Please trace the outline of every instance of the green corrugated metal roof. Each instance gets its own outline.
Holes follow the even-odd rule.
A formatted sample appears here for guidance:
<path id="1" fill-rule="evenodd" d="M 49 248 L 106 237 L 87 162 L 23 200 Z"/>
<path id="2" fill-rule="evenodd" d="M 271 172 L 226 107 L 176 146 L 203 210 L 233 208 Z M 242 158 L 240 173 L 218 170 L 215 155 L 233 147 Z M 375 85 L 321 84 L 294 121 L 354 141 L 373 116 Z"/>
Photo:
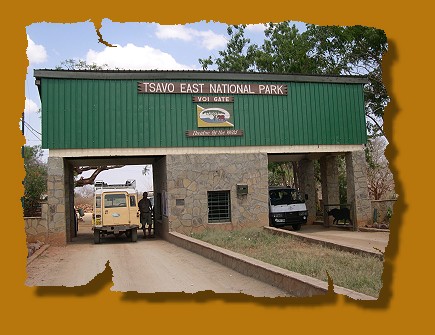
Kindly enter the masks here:
<path id="1" fill-rule="evenodd" d="M 93 71 L 85 70 L 65 70 L 43 69 L 34 70 L 34 78 L 51 78 L 74 79 L 115 79 L 119 80 L 128 79 L 141 79 L 145 78 L 159 80 L 240 80 L 263 81 L 283 81 L 306 82 L 324 82 L 347 83 L 356 83 L 363 84 L 368 83 L 368 79 L 363 76 L 322 75 L 293 74 L 273 73 L 243 72 L 195 71 L 197 70 L 168 71 L 144 70 L 97 70 Z"/>
<path id="2" fill-rule="evenodd" d="M 350 144 L 362 144 L 366 142 L 366 135 L 363 93 L 363 84 L 368 81 L 363 77 L 311 76 L 273 74 L 181 71 L 91 71 L 35 70 L 35 74 L 40 90 L 42 105 L 42 143 L 44 148 L 52 149 L 69 148 L 131 148 L 154 147 L 235 146 Z M 287 84 L 288 95 L 202 94 L 138 94 L 138 81 L 205 83 L 229 81 L 234 83 Z M 210 96 L 227 95 L 234 96 L 233 109 L 234 129 L 244 130 L 243 136 L 231 137 L 186 137 L 185 131 L 198 129 L 196 103 L 192 102 L 192 95 Z"/>

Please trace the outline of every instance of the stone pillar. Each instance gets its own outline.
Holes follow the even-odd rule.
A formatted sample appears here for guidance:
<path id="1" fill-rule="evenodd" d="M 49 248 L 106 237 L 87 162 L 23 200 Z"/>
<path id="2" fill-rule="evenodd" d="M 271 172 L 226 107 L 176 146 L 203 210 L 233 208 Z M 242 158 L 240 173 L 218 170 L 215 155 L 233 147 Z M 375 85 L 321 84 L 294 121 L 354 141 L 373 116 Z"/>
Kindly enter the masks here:
<path id="1" fill-rule="evenodd" d="M 371 203 L 369 197 L 368 189 L 367 170 L 365 156 L 365 154 L 363 150 L 359 151 L 346 153 L 347 192 L 347 196 L 348 202 L 352 204 L 353 216 L 355 221 L 353 226 L 356 228 L 372 223 L 371 210 Z"/>
<path id="2" fill-rule="evenodd" d="M 166 239 L 169 231 L 169 225 L 168 212 L 162 207 L 167 206 L 166 197 L 167 199 L 167 188 L 166 157 L 162 157 L 156 161 L 153 165 L 153 174 L 154 198 L 155 204 L 154 208 L 155 222 L 155 230 L 157 235 Z"/>
<path id="3" fill-rule="evenodd" d="M 338 169 L 337 156 L 328 156 L 320 158 L 321 178 L 322 194 L 323 204 L 340 204 L 339 195 L 339 190 Z"/>
<path id="4" fill-rule="evenodd" d="M 55 157 L 48 157 L 48 179 L 47 183 L 48 205 L 48 212 L 47 221 L 48 229 L 48 244 L 55 245 L 66 245 L 67 238 L 66 233 L 65 197 L 65 175 L 63 158 Z"/>
<path id="5" fill-rule="evenodd" d="M 308 217 L 307 224 L 313 224 L 316 218 L 316 191 L 314 171 L 314 163 L 312 160 L 304 159 L 299 162 L 300 166 L 300 170 L 301 192 L 303 195 L 308 194 L 308 199 L 306 200 L 306 204 L 308 212 Z"/>
<path id="6" fill-rule="evenodd" d="M 324 205 L 336 205 L 340 203 L 339 192 L 338 165 L 336 156 L 325 156 L 320 159 L 321 183 L 322 188 L 323 216 L 323 220 L 325 225 L 329 226 L 332 222 L 334 218 L 327 216 L 327 211 L 332 208 Z"/>
<path id="7" fill-rule="evenodd" d="M 77 237 L 76 225 L 74 215 L 74 178 L 71 165 L 65 163 L 64 166 L 65 194 L 66 198 L 65 199 L 66 203 L 65 206 L 66 228 L 66 235 L 67 233 L 66 239 L 69 243 L 73 237 Z"/>

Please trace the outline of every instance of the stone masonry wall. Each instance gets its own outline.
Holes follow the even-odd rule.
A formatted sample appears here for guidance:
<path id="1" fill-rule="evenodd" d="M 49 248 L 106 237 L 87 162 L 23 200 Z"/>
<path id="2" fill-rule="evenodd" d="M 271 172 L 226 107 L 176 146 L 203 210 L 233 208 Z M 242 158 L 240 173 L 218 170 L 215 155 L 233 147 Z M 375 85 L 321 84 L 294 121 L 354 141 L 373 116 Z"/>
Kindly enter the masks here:
<path id="1" fill-rule="evenodd" d="M 155 213 L 155 224 L 156 234 L 166 239 L 168 238 L 169 226 L 168 217 L 163 214 L 162 207 L 162 203 L 163 197 L 167 191 L 166 164 L 166 157 L 162 157 L 155 162 L 153 166 L 153 178 L 154 194 L 155 204 L 154 209 Z"/>
<path id="2" fill-rule="evenodd" d="M 26 239 L 28 243 L 32 243 L 38 241 L 46 243 L 48 240 L 48 223 L 47 219 L 48 209 L 48 203 L 42 203 L 41 206 L 42 210 L 41 211 L 41 217 L 24 217 L 26 235 Z"/>
<path id="3" fill-rule="evenodd" d="M 320 159 L 321 184 L 322 192 L 322 207 L 326 209 L 323 213 L 323 222 L 326 222 L 330 225 L 333 221 L 333 217 L 327 215 L 327 210 L 330 209 L 329 205 L 336 205 L 340 203 L 339 194 L 338 162 L 336 156 L 325 156 Z"/>
<path id="4" fill-rule="evenodd" d="M 167 156 L 167 190 L 169 206 L 169 231 L 175 231 L 185 234 L 189 234 L 194 231 L 201 230 L 211 227 L 219 227 L 225 229 L 235 229 L 248 226 L 262 226 L 268 224 L 268 161 L 267 154 L 221 154 L 207 155 L 175 155 Z M 208 223 L 208 202 L 207 191 L 229 190 L 231 205 L 231 222 L 225 223 Z M 248 195 L 237 196 L 237 184 L 246 184 L 248 188 Z"/>
<path id="5" fill-rule="evenodd" d="M 301 174 L 300 178 L 301 182 L 301 193 L 308 196 L 306 203 L 308 214 L 307 224 L 313 224 L 316 218 L 316 187 L 315 182 L 314 163 L 312 160 L 304 159 L 300 161 L 300 170 Z"/>
<path id="6" fill-rule="evenodd" d="M 48 205 L 48 235 L 49 243 L 53 245 L 66 245 L 66 222 L 65 199 L 65 175 L 63 158 L 55 157 L 48 157 L 48 179 L 47 183 Z"/>
<path id="7" fill-rule="evenodd" d="M 372 224 L 372 210 L 368 192 L 367 169 L 364 151 L 348 152 L 345 157 L 346 161 L 347 187 L 347 197 L 348 201 L 353 202 L 354 206 L 355 219 L 358 227 Z"/>
<path id="8" fill-rule="evenodd" d="M 325 156 L 320 159 L 320 166 L 321 172 L 323 203 L 326 204 L 340 204 L 339 195 L 339 190 L 338 169 L 337 156 Z"/>

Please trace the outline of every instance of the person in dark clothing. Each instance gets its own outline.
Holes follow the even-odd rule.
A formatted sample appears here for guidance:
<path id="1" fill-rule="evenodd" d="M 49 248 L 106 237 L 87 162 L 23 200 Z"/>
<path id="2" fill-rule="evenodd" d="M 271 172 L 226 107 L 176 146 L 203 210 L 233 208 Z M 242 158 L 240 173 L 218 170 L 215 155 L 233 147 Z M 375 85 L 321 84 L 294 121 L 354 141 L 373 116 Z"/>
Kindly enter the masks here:
<path id="1" fill-rule="evenodd" d="M 148 195 L 147 191 L 143 193 L 143 197 L 138 203 L 138 205 L 140 213 L 140 221 L 142 225 L 144 235 L 143 238 L 146 238 L 146 227 L 148 224 L 148 237 L 152 237 L 151 233 L 152 223 L 152 216 L 151 218 L 152 207 L 151 203 L 147 196 L 149 196 Z"/>

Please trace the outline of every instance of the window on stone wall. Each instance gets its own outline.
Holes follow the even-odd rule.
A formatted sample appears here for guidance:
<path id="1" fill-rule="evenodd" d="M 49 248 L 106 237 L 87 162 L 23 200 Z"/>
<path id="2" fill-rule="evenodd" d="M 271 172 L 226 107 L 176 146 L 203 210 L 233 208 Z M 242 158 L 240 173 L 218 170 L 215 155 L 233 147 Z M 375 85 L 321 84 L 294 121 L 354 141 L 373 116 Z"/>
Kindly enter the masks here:
<path id="1" fill-rule="evenodd" d="M 231 212 L 230 195 L 230 191 L 208 191 L 208 223 L 231 222 Z"/>

